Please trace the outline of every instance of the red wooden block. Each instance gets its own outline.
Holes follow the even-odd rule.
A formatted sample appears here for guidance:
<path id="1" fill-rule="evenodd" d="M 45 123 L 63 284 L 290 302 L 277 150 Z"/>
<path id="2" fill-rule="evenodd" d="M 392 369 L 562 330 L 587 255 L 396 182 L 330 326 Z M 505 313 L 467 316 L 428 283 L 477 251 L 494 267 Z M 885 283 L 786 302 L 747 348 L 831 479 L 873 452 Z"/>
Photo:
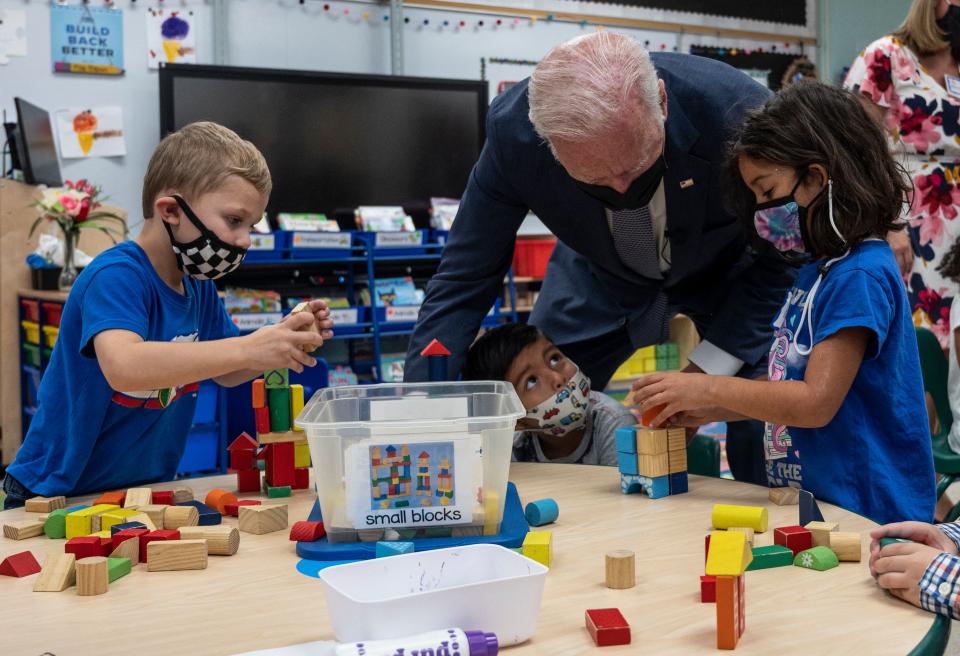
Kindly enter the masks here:
<path id="1" fill-rule="evenodd" d="M 716 576 L 703 575 L 705 576 L 700 576 L 701 596 L 701 603 L 716 603 Z"/>
<path id="2" fill-rule="evenodd" d="M 619 610 L 614 608 L 606 609 L 592 609 L 585 612 L 586 627 L 597 646 L 606 646 L 630 644 L 631 640 L 629 625 Z"/>
<path id="3" fill-rule="evenodd" d="M 294 475 L 295 480 L 294 482 L 293 489 L 309 489 L 309 467 L 305 467 L 303 468 L 295 468 Z"/>
<path id="4" fill-rule="evenodd" d="M 239 471 L 248 470 L 256 467 L 255 462 L 255 451 L 251 450 L 245 450 L 241 451 L 231 451 L 229 456 L 230 458 L 230 471 Z"/>
<path id="5" fill-rule="evenodd" d="M 156 530 L 140 536 L 140 562 L 147 563 L 147 545 L 153 541 L 176 540 L 180 540 L 180 532 L 177 530 Z"/>
<path id="6" fill-rule="evenodd" d="M 789 548 L 795 556 L 802 551 L 812 548 L 812 533 L 808 530 L 800 526 L 788 526 L 774 529 L 774 543 Z"/>
<path id="7" fill-rule="evenodd" d="M 260 492 L 260 470 L 257 468 L 236 472 L 237 480 L 237 490 L 239 493 L 250 492 Z"/>
<path id="8" fill-rule="evenodd" d="M 72 538 L 65 543 L 64 549 L 65 553 L 71 553 L 75 554 L 77 560 L 88 557 L 103 556 L 103 551 L 101 538 L 94 536 L 85 536 L 81 537 L 76 537 Z"/>
<path id="9" fill-rule="evenodd" d="M 240 500 L 235 503 L 229 503 L 224 505 L 224 515 L 236 517 L 238 516 L 239 507 L 246 506 L 261 505 L 260 500 Z"/>
<path id="10" fill-rule="evenodd" d="M 295 485 L 295 452 L 293 442 L 272 444 L 268 457 L 265 474 L 268 485 L 274 487 L 291 486 Z"/>
<path id="11" fill-rule="evenodd" d="M 438 356 L 448 356 L 452 353 L 437 339 L 433 339 L 421 352 L 421 357 Z"/>
<path id="12" fill-rule="evenodd" d="M 745 575 L 735 577 L 729 576 L 716 576 L 717 632 L 717 649 L 735 649 L 738 641 L 745 630 Z"/>
<path id="13" fill-rule="evenodd" d="M 228 446 L 228 451 L 232 453 L 240 451 L 256 451 L 259 446 L 258 442 L 252 438 L 249 434 L 244 431 Z"/>
<path id="14" fill-rule="evenodd" d="M 172 491 L 156 491 L 152 492 L 152 503 L 156 505 L 173 505 L 173 498 L 174 492 Z"/>
<path id="15" fill-rule="evenodd" d="M 16 577 L 22 577 L 31 575 L 41 571 L 40 565 L 30 551 L 25 551 L 6 557 L 0 564 L 0 575 Z"/>
<path id="16" fill-rule="evenodd" d="M 120 544 L 126 540 L 134 538 L 138 539 L 144 535 L 150 533 L 150 530 L 146 528 L 129 528 L 116 532 L 112 537 L 112 550 L 115 550 Z"/>
<path id="17" fill-rule="evenodd" d="M 325 534 L 325 530 L 323 522 L 313 521 L 298 521 L 292 527 L 290 533 L 290 541 L 302 541 L 311 542 L 321 539 Z"/>
<path id="18" fill-rule="evenodd" d="M 258 434 L 270 433 L 270 425 L 269 408 L 267 407 L 254 408 L 256 430 Z"/>
<path id="19" fill-rule="evenodd" d="M 126 491 L 112 491 L 110 492 L 106 492 L 100 495 L 93 503 L 93 505 L 106 504 L 114 504 L 122 507 L 124 503 L 126 495 Z"/>

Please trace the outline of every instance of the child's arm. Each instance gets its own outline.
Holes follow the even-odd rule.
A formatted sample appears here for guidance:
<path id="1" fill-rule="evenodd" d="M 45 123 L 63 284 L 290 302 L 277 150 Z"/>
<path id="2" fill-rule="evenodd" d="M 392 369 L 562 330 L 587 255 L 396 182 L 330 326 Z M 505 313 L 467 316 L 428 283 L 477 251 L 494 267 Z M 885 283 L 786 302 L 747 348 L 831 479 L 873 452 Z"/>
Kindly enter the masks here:
<path id="1" fill-rule="evenodd" d="M 908 542 L 891 544 L 883 548 L 882 554 L 874 564 L 878 585 L 897 597 L 930 611 L 955 616 L 957 599 L 960 594 L 960 558 L 923 544 Z"/>
<path id="2" fill-rule="evenodd" d="M 958 541 L 960 541 L 960 524 L 952 523 L 937 526 L 928 523 L 912 521 L 887 524 L 871 530 L 870 559 L 869 565 L 872 576 L 877 577 L 878 573 L 874 565 L 881 554 L 880 539 L 887 537 L 904 539 L 931 547 L 939 551 L 954 555 L 958 554 Z M 889 554 L 884 550 L 885 556 Z"/>
<path id="3" fill-rule="evenodd" d="M 689 373 L 655 374 L 644 377 L 634 384 L 635 396 L 643 410 L 660 406 L 665 406 L 653 421 L 653 425 L 661 425 L 670 417 L 683 411 L 695 411 L 718 407 L 749 418 L 797 427 L 820 427 L 832 420 L 843 401 L 859 369 L 872 332 L 865 328 L 843 328 L 814 346 L 808 361 L 804 381 L 758 381 Z"/>

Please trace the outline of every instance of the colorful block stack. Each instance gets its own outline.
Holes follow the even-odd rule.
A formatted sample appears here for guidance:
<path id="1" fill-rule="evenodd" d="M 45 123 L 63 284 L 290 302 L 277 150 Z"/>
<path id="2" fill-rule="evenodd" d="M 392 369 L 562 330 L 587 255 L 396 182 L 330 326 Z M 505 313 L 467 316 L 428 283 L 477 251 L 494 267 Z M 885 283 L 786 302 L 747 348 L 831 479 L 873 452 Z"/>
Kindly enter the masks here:
<path id="1" fill-rule="evenodd" d="M 237 489 L 239 493 L 260 491 L 260 472 L 256 462 L 256 455 L 259 444 L 244 431 L 229 445 L 228 449 L 230 460 L 230 472 L 237 474 Z"/>
<path id="2" fill-rule="evenodd" d="M 642 491 L 653 499 L 688 492 L 686 444 L 686 433 L 684 428 L 656 429 L 637 426 L 620 428 L 616 432 L 616 440 L 622 493 L 629 494 Z"/>
<path id="3" fill-rule="evenodd" d="M 305 489 L 309 487 L 309 451 L 303 431 L 292 424 L 304 405 L 304 391 L 302 385 L 289 383 L 289 371 L 285 369 L 265 371 L 264 378 L 252 382 L 252 404 L 254 410 L 258 444 L 264 446 L 257 457 L 255 449 L 249 458 L 246 440 L 237 448 L 244 453 L 238 454 L 237 467 L 233 463 L 233 451 L 231 451 L 231 469 L 236 469 L 238 476 L 238 491 L 243 492 L 260 490 L 259 472 L 253 473 L 256 468 L 256 459 L 264 460 L 264 487 L 270 497 L 285 496 L 282 488 Z"/>
<path id="4" fill-rule="evenodd" d="M 618 380 L 633 378 L 642 375 L 662 371 L 670 371 L 680 369 L 679 345 L 674 342 L 667 342 L 662 344 L 640 348 L 613 373 L 613 379 Z"/>

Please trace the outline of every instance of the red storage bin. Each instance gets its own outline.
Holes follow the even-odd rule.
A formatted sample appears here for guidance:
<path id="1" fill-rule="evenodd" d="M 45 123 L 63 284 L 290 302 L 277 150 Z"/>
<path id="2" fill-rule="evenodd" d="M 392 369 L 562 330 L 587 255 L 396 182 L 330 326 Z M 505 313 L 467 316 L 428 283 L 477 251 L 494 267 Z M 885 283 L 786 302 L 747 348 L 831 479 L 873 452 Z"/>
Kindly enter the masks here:
<path id="1" fill-rule="evenodd" d="M 517 239 L 515 247 L 513 262 L 514 275 L 523 277 L 544 278 L 549 259 L 556 244 L 556 239 Z"/>
<path id="2" fill-rule="evenodd" d="M 39 322 L 40 308 L 39 300 L 29 299 L 22 298 L 20 302 L 23 309 L 25 320 L 37 323 Z"/>
<path id="3" fill-rule="evenodd" d="M 44 315 L 44 323 L 47 325 L 59 327 L 61 320 L 61 316 L 64 305 L 61 303 L 47 302 L 43 302 L 42 307 Z"/>

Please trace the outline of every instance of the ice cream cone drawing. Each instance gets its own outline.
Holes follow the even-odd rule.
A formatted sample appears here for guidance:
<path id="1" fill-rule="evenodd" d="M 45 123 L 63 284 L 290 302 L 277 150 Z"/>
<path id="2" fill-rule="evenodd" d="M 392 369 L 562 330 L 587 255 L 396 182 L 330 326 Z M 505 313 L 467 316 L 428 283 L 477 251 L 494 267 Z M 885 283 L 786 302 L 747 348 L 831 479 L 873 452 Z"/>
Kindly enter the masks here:
<path id="1" fill-rule="evenodd" d="M 80 146 L 82 151 L 85 156 L 89 154 L 93 144 L 96 130 L 98 123 L 97 119 L 90 110 L 84 110 L 73 117 L 73 128 L 77 135 Z"/>
<path id="2" fill-rule="evenodd" d="M 169 17 L 162 22 L 161 26 L 162 44 L 167 61 L 171 63 L 176 61 L 181 52 L 182 41 L 188 35 L 190 28 L 189 23 L 178 16 L 177 12 L 173 12 Z"/>

